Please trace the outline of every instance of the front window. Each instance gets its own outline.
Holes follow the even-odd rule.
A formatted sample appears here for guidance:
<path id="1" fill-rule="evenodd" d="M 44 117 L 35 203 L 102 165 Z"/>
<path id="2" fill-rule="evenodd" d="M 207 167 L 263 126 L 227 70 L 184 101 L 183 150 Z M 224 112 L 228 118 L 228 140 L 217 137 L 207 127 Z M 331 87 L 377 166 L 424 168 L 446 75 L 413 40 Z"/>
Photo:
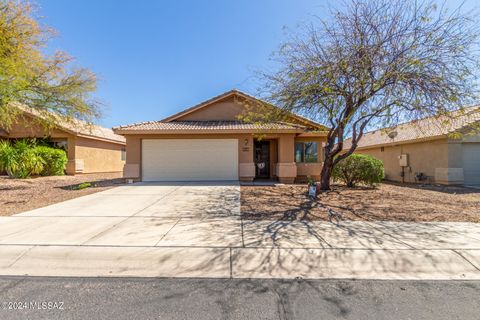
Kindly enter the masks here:
<path id="1" fill-rule="evenodd" d="M 317 142 L 296 142 L 295 145 L 295 162 L 302 163 L 304 162 L 309 163 L 313 163 L 318 162 L 318 146 Z"/>
<path id="2" fill-rule="evenodd" d="M 299 142 L 295 143 L 295 162 L 304 162 L 304 147 L 302 142 Z"/>

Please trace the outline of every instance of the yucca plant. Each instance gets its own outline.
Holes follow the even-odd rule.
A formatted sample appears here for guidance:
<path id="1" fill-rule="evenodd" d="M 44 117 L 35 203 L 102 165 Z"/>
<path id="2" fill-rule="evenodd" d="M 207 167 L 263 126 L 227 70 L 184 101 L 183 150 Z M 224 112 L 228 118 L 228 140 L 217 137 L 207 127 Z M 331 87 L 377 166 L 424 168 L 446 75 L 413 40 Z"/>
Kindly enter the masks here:
<path id="1" fill-rule="evenodd" d="M 30 177 L 32 175 L 37 175 L 41 173 L 43 169 L 44 163 L 43 159 L 35 152 L 34 146 L 34 142 L 25 139 L 21 139 L 12 144 L 10 141 L 0 141 L 0 168 L 6 172 L 12 178 L 18 178 L 22 179 Z"/>

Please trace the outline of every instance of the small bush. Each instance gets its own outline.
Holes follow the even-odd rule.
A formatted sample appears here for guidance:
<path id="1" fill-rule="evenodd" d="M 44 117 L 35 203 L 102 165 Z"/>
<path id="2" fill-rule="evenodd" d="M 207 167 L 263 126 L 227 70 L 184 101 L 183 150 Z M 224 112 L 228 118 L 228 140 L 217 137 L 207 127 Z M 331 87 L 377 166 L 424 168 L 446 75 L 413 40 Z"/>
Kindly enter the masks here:
<path id="1" fill-rule="evenodd" d="M 82 183 L 78 185 L 73 188 L 75 190 L 82 190 L 93 186 L 92 185 L 90 182 L 85 182 L 83 183 Z"/>
<path id="2" fill-rule="evenodd" d="M 64 175 L 65 167 L 68 161 L 67 155 L 65 151 L 61 149 L 58 149 L 45 146 L 36 146 L 35 149 L 36 154 L 43 159 L 44 163 L 43 169 L 39 174 L 43 176 Z"/>
<path id="3" fill-rule="evenodd" d="M 348 157 L 340 161 L 334 168 L 332 175 L 333 179 L 341 181 L 347 185 L 347 187 L 353 187 L 359 183 L 371 186 L 381 182 L 384 177 L 384 170 L 383 163 L 379 160 L 371 156 L 362 154 L 353 154 Z"/>
<path id="4" fill-rule="evenodd" d="M 8 141 L 0 141 L 0 169 L 7 172 L 8 175 L 13 178 L 27 178 L 32 175 L 36 175 L 43 171 L 45 162 L 35 151 L 34 145 L 31 141 L 24 139 L 12 143 Z"/>

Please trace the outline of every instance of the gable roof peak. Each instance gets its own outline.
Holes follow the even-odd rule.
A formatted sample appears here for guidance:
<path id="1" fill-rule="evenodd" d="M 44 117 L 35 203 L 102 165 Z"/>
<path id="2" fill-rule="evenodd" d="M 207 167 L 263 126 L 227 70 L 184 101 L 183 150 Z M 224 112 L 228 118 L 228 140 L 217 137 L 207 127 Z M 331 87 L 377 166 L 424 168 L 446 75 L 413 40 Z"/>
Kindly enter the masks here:
<path id="1" fill-rule="evenodd" d="M 239 90 L 234 88 L 228 91 L 222 93 L 209 99 L 203 101 L 193 106 L 183 110 L 168 117 L 161 120 L 159 121 L 164 122 L 168 122 L 173 121 L 181 117 L 182 116 L 190 113 L 200 109 L 213 103 L 226 98 L 235 94 L 244 96 L 244 97 L 252 99 L 257 99 Z"/>
<path id="2" fill-rule="evenodd" d="M 230 90 L 202 102 L 184 110 L 170 116 L 159 121 L 162 122 L 171 122 L 183 116 L 194 112 L 200 109 L 219 101 L 234 95 L 238 95 L 245 99 L 256 101 L 263 104 L 267 104 L 276 108 L 279 108 L 268 102 L 253 96 L 235 88 Z M 325 126 L 311 120 L 298 115 L 291 112 L 287 112 L 293 117 L 300 121 L 322 130 L 325 130 Z"/>

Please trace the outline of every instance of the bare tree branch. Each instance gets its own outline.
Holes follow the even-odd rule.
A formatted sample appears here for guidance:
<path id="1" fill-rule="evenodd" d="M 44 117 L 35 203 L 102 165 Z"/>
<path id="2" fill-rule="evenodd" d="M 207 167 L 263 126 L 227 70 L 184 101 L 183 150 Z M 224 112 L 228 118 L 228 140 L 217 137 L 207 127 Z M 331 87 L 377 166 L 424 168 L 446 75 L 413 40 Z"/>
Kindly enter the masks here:
<path id="1" fill-rule="evenodd" d="M 394 125 L 399 121 L 412 120 L 429 116 L 447 116 L 450 111 L 463 108 L 478 100 L 477 72 L 479 65 L 478 39 L 480 33 L 473 13 L 465 14 L 460 6 L 449 12 L 444 4 L 439 5 L 434 1 L 366 0 L 344 0 L 342 6 L 331 9 L 329 19 L 320 20 L 317 24 L 307 26 L 303 32 L 294 35 L 282 46 L 277 55 L 281 67 L 275 74 L 262 74 L 269 100 L 285 109 L 311 118 L 329 126 L 322 177 L 322 188 L 328 190 L 331 170 L 336 163 L 354 152 L 360 140 L 369 128 Z M 352 146 L 345 151 L 343 143 L 347 137 L 352 137 Z"/>

